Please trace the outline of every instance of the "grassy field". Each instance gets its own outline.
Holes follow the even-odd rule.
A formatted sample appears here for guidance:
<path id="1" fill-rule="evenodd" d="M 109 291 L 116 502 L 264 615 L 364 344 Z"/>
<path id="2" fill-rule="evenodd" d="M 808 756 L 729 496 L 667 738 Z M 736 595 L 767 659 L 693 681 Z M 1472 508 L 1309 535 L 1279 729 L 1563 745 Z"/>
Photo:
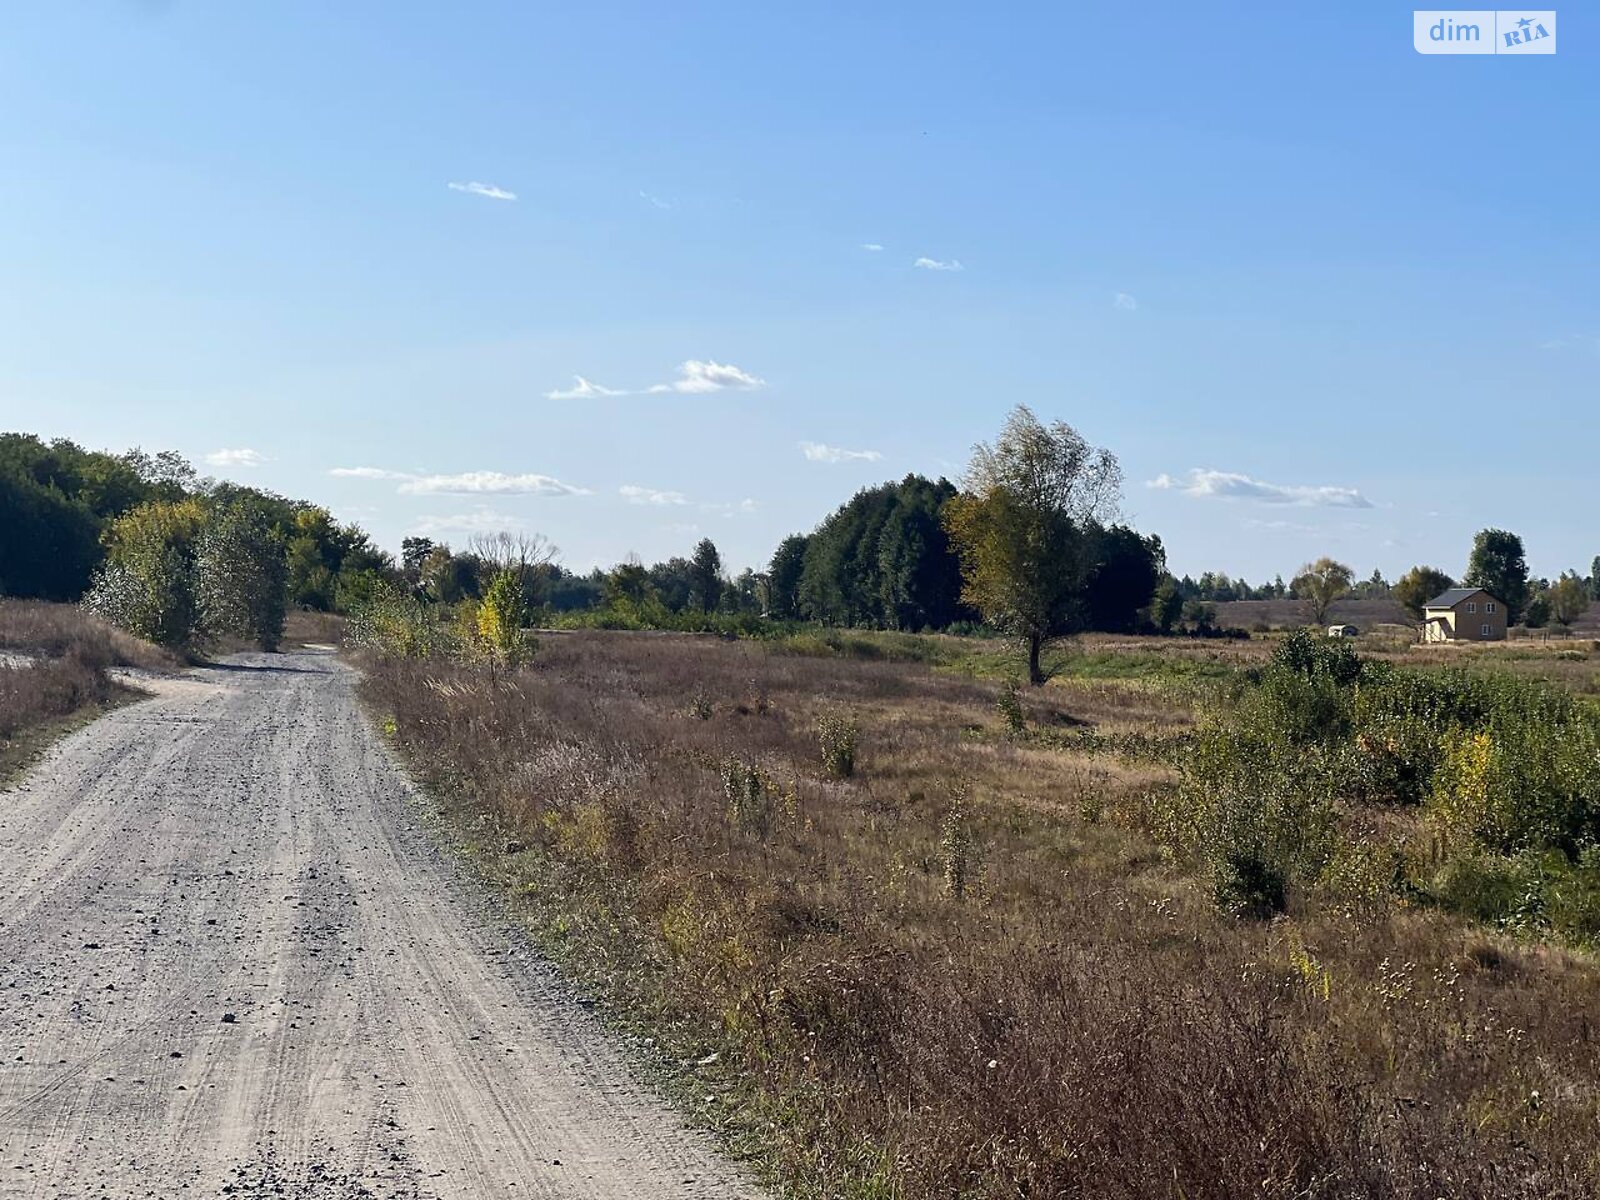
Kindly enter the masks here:
<path id="1" fill-rule="evenodd" d="M 1418 807 L 1347 802 L 1323 811 L 1339 836 L 1316 885 L 1293 883 L 1273 920 L 1246 920 L 1219 906 L 1215 871 L 1167 826 L 1194 784 L 1190 759 L 1218 714 L 1258 690 L 1277 643 L 1089 638 L 1060 655 L 1051 686 L 1014 695 L 1004 682 L 1016 665 L 999 643 L 897 635 L 803 634 L 770 642 L 596 632 L 546 636 L 535 664 L 506 676 L 449 661 L 365 656 L 368 696 L 439 799 L 440 813 L 560 961 L 656 1050 L 685 1103 L 754 1154 L 790 1195 L 805 1197 L 1281 1197 L 1594 1196 L 1600 1187 L 1600 973 L 1580 941 L 1548 938 L 1533 925 L 1465 919 L 1429 889 L 1436 869 Z M 1468 675 L 1547 674 L 1575 693 L 1593 692 L 1600 660 L 1510 649 L 1472 654 Z M 1374 880 L 1403 846 L 1414 878 Z"/>

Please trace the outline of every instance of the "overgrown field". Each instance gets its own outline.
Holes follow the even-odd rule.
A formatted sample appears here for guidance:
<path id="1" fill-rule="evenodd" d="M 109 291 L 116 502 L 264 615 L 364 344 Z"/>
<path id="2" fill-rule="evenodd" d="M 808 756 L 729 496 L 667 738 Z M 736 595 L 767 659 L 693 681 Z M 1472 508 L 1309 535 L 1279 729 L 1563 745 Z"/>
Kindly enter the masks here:
<path id="1" fill-rule="evenodd" d="M 33 731 L 86 709 L 108 703 L 124 692 L 107 672 L 117 665 L 164 671 L 178 665 L 173 656 L 94 619 L 73 606 L 21 600 L 0 600 L 0 770 L 11 766 L 23 740 Z"/>
<path id="2" fill-rule="evenodd" d="M 1558 846 L 1489 849 L 1461 827 L 1448 848 L 1426 796 L 1332 796 L 1304 763 L 1342 760 L 1343 727 L 1293 742 L 1249 784 L 1229 762 L 1204 776 L 1219 738 L 1276 738 L 1251 695 L 1295 710 L 1295 677 L 1323 701 L 1354 710 L 1353 685 L 1266 652 L 1159 642 L 1080 655 L 1052 687 L 1018 693 L 999 680 L 844 650 L 663 635 L 576 633 L 546 637 L 533 665 L 508 676 L 440 659 L 367 656 L 368 690 L 457 830 L 472 840 L 554 954 L 681 1065 L 679 1087 L 707 1121 L 745 1135 L 792 1195 L 811 1197 L 1591 1196 L 1600 1188 L 1600 976 L 1575 935 L 1549 941 L 1536 912 L 1500 926 L 1447 912 L 1439 873 L 1455 861 L 1520 863 L 1506 854 L 1568 855 Z M 1472 744 L 1482 731 L 1464 716 L 1439 744 Z M 1287 857 L 1289 813 L 1304 817 L 1306 835 Z"/>

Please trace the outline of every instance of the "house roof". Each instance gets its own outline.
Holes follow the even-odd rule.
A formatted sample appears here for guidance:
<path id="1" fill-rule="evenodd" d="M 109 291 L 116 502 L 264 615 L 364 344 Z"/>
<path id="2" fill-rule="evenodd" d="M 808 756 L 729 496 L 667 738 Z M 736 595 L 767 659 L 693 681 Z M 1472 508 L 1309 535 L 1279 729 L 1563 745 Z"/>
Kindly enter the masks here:
<path id="1" fill-rule="evenodd" d="M 1459 587 L 1446 590 L 1425 605 L 1426 609 L 1447 608 L 1452 608 L 1468 598 L 1482 593 L 1488 595 L 1483 589 L 1479 588 Z"/>

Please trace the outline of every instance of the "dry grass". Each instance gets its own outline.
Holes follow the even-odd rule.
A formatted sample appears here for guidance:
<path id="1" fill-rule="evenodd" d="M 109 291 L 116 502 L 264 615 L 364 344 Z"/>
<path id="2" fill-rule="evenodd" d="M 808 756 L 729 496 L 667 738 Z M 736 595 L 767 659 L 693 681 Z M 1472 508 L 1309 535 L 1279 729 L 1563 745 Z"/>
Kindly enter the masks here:
<path id="1" fill-rule="evenodd" d="M 0 770 L 8 770 L 27 754 L 29 740 L 40 730 L 88 709 L 106 705 L 128 694 L 108 673 L 109 668 L 122 666 L 165 671 L 179 665 L 173 656 L 94 619 L 73 606 L 32 601 L 0 600 Z"/>
<path id="2" fill-rule="evenodd" d="M 685 1062 L 684 1087 L 707 1121 L 742 1127 L 792 1195 L 810 1197 L 1592 1197 L 1600 1186 L 1600 1056 L 1596 1052 L 1600 978 L 1592 963 L 1559 951 L 1517 946 L 1430 911 L 1324 902 L 1269 924 L 1232 922 L 1135 828 L 1144 792 L 1168 785 L 1156 748 L 1191 724 L 1180 683 L 1255 650 L 1183 646 L 1199 665 L 1161 673 L 1099 644 L 1053 687 L 1023 695 L 1032 736 L 1009 738 L 996 708 L 998 683 L 909 663 L 806 657 L 705 638 L 575 633 L 547 639 L 537 665 L 492 688 L 483 672 L 444 663 L 370 660 L 367 687 L 461 829 L 468 829 L 556 955 Z M 855 720 L 862 734 L 853 778 L 825 773 L 815 727 L 829 713 Z"/>
<path id="3" fill-rule="evenodd" d="M 101 621 L 73 605 L 28 600 L 0 599 L 0 653 L 10 657 L 75 658 L 99 667 L 122 666 L 166 671 L 180 664 L 174 654 L 143 641 Z"/>

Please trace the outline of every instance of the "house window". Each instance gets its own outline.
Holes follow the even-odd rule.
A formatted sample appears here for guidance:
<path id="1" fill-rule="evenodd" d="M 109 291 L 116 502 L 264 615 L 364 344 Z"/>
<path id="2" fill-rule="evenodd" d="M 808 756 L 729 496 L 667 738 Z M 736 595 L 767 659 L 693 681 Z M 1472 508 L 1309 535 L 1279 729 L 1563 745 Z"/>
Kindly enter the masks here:
<path id="1" fill-rule="evenodd" d="M 1481 638 L 1488 639 L 1492 637 L 1492 626 L 1486 623 L 1481 626 Z"/>
<path id="2" fill-rule="evenodd" d="M 1470 613 L 1476 613 L 1477 609 L 1477 605 L 1475 601 L 1472 601 L 1467 603 L 1467 611 Z"/>
<path id="3" fill-rule="evenodd" d="M 1495 602 L 1487 602 L 1485 605 L 1485 613 L 1491 613 L 1495 612 Z"/>

